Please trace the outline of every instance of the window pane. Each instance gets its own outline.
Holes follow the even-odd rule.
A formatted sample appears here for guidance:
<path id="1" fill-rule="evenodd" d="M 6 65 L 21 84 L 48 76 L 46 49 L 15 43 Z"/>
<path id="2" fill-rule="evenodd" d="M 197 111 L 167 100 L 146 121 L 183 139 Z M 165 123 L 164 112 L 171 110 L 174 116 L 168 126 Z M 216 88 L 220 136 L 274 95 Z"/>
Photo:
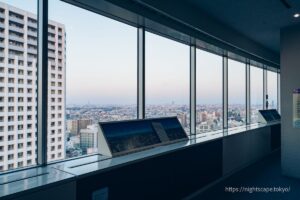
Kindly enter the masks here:
<path id="1" fill-rule="evenodd" d="M 222 129 L 222 114 L 223 110 L 222 103 L 222 57 L 214 54 L 210 53 L 197 49 L 196 59 L 197 67 L 196 71 L 197 87 L 197 105 L 196 110 L 197 114 L 196 132 L 199 133 L 216 130 Z"/>
<path id="2" fill-rule="evenodd" d="M 146 45 L 145 49 L 146 67 L 146 118 L 169 116 L 177 116 L 182 125 L 188 133 L 189 131 L 189 46 L 165 38 L 148 32 L 146 32 Z"/>
<path id="3" fill-rule="evenodd" d="M 36 108 L 37 104 L 36 100 L 37 96 L 36 91 L 37 87 L 36 83 L 37 79 L 36 73 L 37 39 L 37 1 L 27 1 L 10 0 L 8 1 L 0 1 L 0 171 L 8 170 L 12 169 L 36 164 L 36 154 L 37 112 Z"/>
<path id="4" fill-rule="evenodd" d="M 250 99 L 251 105 L 251 113 L 250 111 L 251 119 L 250 117 L 251 123 L 257 123 L 258 121 L 258 110 L 264 109 L 263 108 L 263 69 L 257 67 L 251 66 L 250 67 L 250 93 L 251 101 Z"/>
<path id="5" fill-rule="evenodd" d="M 246 85 L 245 87 L 246 82 L 245 65 L 246 64 L 229 59 L 228 60 L 228 126 L 229 128 L 244 125 L 246 120 Z"/>
<path id="6" fill-rule="evenodd" d="M 269 109 L 277 109 L 277 72 L 267 71 L 267 91 L 268 95 Z"/>
<path id="7" fill-rule="evenodd" d="M 277 74 L 278 76 L 277 82 L 278 80 L 277 85 L 280 87 L 277 87 L 277 97 L 279 97 L 281 96 L 280 83 L 280 73 Z M 280 102 L 280 98 L 279 99 L 277 98 L 278 101 L 277 102 L 278 111 L 281 115 L 281 107 L 279 106 L 281 106 Z"/>
<path id="8" fill-rule="evenodd" d="M 97 130 L 96 123 L 99 121 L 112 121 L 136 118 L 137 106 L 136 102 L 137 96 L 137 30 L 133 27 L 57 0 L 51 0 L 49 3 L 49 33 L 49 58 L 51 77 L 49 84 L 50 88 L 49 107 L 50 108 L 49 117 L 52 124 L 48 133 L 50 138 L 49 143 L 48 160 L 50 161 L 93 153 L 97 151 Z"/>

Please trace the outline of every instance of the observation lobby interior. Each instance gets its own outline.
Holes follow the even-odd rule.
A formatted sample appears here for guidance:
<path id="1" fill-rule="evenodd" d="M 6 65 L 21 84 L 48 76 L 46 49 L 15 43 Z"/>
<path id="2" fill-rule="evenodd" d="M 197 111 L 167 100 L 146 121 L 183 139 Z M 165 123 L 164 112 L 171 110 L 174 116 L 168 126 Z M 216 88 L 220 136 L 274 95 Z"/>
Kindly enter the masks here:
<path id="1" fill-rule="evenodd" d="M 0 0 L 0 199 L 9 200 L 169 200 L 236 199 L 300 199 L 300 0 L 245 0 L 241 1 L 215 0 Z"/>

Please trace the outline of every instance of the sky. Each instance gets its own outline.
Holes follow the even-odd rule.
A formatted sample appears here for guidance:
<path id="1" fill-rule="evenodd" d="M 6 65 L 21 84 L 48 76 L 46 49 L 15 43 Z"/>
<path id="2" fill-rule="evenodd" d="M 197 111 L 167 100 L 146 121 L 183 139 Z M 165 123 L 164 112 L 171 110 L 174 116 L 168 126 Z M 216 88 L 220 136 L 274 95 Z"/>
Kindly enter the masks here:
<path id="1" fill-rule="evenodd" d="M 49 19 L 59 22 L 65 25 L 66 33 L 66 100 L 67 104 L 136 104 L 137 86 L 137 32 L 136 28 L 130 26 L 57 0 L 49 0 Z M 189 46 L 149 33 L 146 33 L 146 104 L 189 104 Z M 221 57 L 197 50 L 197 103 L 209 104 L 212 103 L 221 103 L 222 91 L 222 70 Z M 229 71 L 229 103 L 244 103 L 245 99 L 245 88 L 242 83 L 245 77 L 242 74 L 244 70 L 243 64 L 233 61 L 229 61 L 230 66 Z M 35 0 L 0 0 L 0 2 L 4 2 L 22 9 L 35 13 L 37 9 L 37 5 Z M 257 88 L 261 87 L 258 80 L 258 84 L 254 83 L 253 87 Z M 269 92 L 275 93 L 273 87 Z M 270 85 L 275 83 L 270 79 Z"/>
<path id="2" fill-rule="evenodd" d="M 146 104 L 182 104 L 189 105 L 189 46 L 184 44 L 179 43 L 163 37 L 147 32 L 146 31 L 145 38 L 145 70 L 146 78 L 145 76 L 146 86 Z"/>
<path id="3" fill-rule="evenodd" d="M 214 104 L 222 104 L 222 95 L 223 97 L 222 90 L 222 81 L 223 83 L 222 76 L 222 57 L 211 53 L 206 52 L 202 50 L 197 49 L 196 54 L 196 76 L 197 82 L 196 87 L 197 103 L 200 104 L 205 104 L 209 103 Z"/>
<path id="4" fill-rule="evenodd" d="M 252 66 L 250 70 L 250 74 L 251 76 L 250 81 L 251 87 L 250 85 L 251 99 L 251 103 L 257 105 L 261 105 L 262 107 L 260 108 L 263 108 L 263 90 L 259 88 L 263 88 L 263 69 L 255 67 Z"/>
<path id="5" fill-rule="evenodd" d="M 247 104 L 245 103 L 246 95 L 246 66 L 244 63 L 238 62 L 234 60 L 228 59 L 228 104 L 234 104 L 238 103 Z"/>

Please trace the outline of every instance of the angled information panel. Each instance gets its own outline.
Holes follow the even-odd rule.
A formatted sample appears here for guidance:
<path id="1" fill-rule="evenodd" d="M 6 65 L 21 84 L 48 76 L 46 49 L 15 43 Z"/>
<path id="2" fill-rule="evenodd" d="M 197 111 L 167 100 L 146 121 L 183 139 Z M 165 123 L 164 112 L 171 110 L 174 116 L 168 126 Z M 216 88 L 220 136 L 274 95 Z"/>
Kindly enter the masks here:
<path id="1" fill-rule="evenodd" d="M 261 123 L 267 123 L 276 122 L 281 120 L 281 116 L 280 115 L 276 109 L 272 109 L 268 110 L 259 110 L 258 122 Z"/>
<path id="2" fill-rule="evenodd" d="M 110 156 L 116 156 L 149 148 L 161 145 L 180 141 L 188 139 L 187 135 L 176 117 L 168 117 L 164 118 L 160 118 L 139 120 L 133 120 L 113 122 L 99 122 L 99 130 L 98 145 L 99 153 L 103 155 Z"/>

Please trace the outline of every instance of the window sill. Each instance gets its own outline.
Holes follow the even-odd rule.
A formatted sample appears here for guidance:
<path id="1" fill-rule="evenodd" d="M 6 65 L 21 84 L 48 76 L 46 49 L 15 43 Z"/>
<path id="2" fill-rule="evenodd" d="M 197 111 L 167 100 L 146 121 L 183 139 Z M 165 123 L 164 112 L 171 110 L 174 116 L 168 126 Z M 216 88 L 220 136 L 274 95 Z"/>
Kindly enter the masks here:
<path id="1" fill-rule="evenodd" d="M 41 187 L 45 188 L 50 187 L 54 184 L 64 183 L 89 175 L 99 173 L 127 165 L 157 156 L 193 146 L 193 145 L 197 145 L 207 142 L 225 137 L 229 137 L 236 134 L 241 133 L 241 134 L 247 131 L 267 127 L 273 125 L 280 124 L 280 122 L 276 122 L 269 124 L 254 124 L 211 132 L 189 136 L 189 140 L 157 147 L 134 153 L 112 158 L 100 155 L 93 155 L 51 163 L 44 167 L 39 166 L 0 175 L 0 198 L 11 198 L 16 195 L 32 192 L 41 188 Z"/>

